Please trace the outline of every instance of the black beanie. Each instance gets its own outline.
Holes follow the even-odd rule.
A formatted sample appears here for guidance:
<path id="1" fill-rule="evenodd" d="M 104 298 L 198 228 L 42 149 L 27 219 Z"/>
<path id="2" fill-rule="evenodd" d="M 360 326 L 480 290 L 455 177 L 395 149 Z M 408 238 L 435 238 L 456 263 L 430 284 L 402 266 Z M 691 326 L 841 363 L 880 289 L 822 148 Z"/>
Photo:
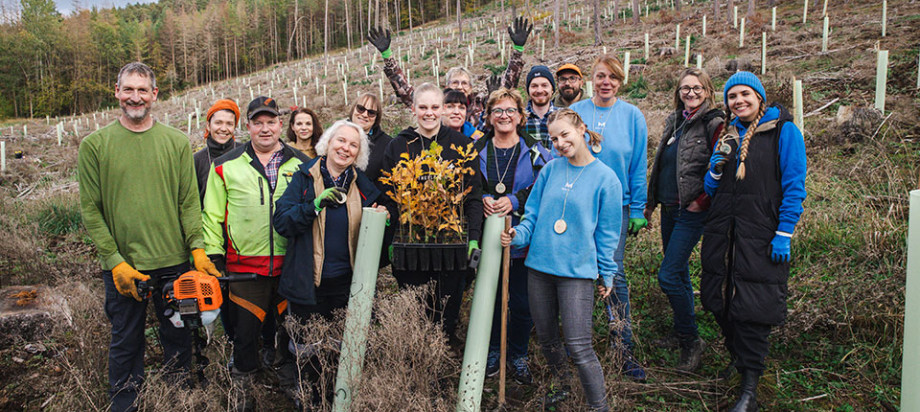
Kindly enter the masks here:
<path id="1" fill-rule="evenodd" d="M 547 79 L 550 83 L 554 92 L 556 90 L 556 86 L 554 78 L 552 73 L 548 67 L 543 65 L 538 65 L 532 67 L 526 78 L 526 86 L 528 90 L 530 85 L 530 84 L 534 78 L 539 77 L 543 77 Z"/>

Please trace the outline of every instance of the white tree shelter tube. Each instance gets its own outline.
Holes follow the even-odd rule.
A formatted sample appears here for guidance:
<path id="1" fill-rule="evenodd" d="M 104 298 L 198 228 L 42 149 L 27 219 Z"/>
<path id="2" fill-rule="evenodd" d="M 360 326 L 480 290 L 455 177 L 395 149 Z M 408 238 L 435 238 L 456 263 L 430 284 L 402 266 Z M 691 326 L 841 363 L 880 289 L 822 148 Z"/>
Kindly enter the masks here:
<path id="1" fill-rule="evenodd" d="M 334 411 L 348 411 L 360 382 L 365 355 L 367 335 L 370 323 L 384 232 L 387 218 L 385 213 L 372 208 L 363 208 L 362 217 L 355 259 L 355 264 L 348 305 L 340 357 L 335 386 Z"/>
<path id="2" fill-rule="evenodd" d="M 458 394 L 457 412 L 476 412 L 480 410 L 481 397 L 486 369 L 487 357 L 502 256 L 502 248 L 500 242 L 500 236 L 504 226 L 504 218 L 494 214 L 486 218 L 482 242 L 482 256 L 477 274 L 463 359 Z"/>

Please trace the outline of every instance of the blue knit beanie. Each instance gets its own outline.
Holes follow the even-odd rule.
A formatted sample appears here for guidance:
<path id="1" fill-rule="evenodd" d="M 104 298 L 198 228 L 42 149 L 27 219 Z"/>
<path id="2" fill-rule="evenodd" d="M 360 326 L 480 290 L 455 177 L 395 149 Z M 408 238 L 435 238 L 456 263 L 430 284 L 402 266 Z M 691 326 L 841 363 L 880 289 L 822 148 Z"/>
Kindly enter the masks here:
<path id="1" fill-rule="evenodd" d="M 556 86 L 553 74 L 547 66 L 542 65 L 538 65 L 532 67 L 526 78 L 526 86 L 529 90 L 529 86 L 533 79 L 537 77 L 542 77 L 547 79 L 550 83 L 554 92 L 556 90 Z"/>
<path id="2" fill-rule="evenodd" d="M 723 94 L 724 103 L 727 105 L 728 101 L 727 95 L 731 88 L 738 85 L 745 85 L 751 87 L 755 92 L 759 94 L 764 104 L 767 102 L 765 90 L 759 78 L 753 73 L 746 71 L 740 71 L 732 75 L 724 85 Z"/>

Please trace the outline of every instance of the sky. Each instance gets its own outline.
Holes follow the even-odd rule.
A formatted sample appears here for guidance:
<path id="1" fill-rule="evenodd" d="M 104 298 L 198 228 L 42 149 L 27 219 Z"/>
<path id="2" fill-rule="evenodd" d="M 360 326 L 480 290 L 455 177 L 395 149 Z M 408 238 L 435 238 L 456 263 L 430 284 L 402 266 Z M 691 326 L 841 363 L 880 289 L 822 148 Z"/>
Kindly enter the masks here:
<path id="1" fill-rule="evenodd" d="M 94 6 L 100 9 L 118 7 L 123 7 L 129 4 L 148 3 L 156 2 L 156 0 L 54 0 L 57 6 L 57 9 L 64 15 L 68 15 L 78 7 L 81 9 L 89 9 Z"/>

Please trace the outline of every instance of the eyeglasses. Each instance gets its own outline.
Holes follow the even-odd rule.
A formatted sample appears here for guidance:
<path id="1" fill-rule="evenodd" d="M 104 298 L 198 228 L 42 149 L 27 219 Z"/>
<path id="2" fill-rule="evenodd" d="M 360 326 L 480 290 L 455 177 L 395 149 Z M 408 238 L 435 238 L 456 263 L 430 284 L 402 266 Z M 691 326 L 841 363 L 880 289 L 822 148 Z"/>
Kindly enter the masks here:
<path id="1" fill-rule="evenodd" d="M 558 79 L 560 84 L 561 83 L 574 83 L 578 81 L 581 81 L 583 79 L 579 76 L 573 76 L 567 76 L 559 77 Z"/>
<path id="2" fill-rule="evenodd" d="M 510 107 L 505 109 L 499 108 L 495 108 L 491 109 L 490 113 L 498 117 L 502 116 L 504 114 L 511 116 L 518 113 L 519 112 L 518 108 L 514 107 Z"/>
<path id="3" fill-rule="evenodd" d="M 373 110 L 369 109 L 359 104 L 357 106 L 356 104 L 356 109 L 359 114 L 362 114 L 366 112 L 368 116 L 372 117 L 376 117 L 378 113 L 378 110 Z"/>
<path id="4" fill-rule="evenodd" d="M 699 94 L 704 90 L 703 87 L 699 86 L 690 87 L 688 86 L 683 86 L 679 88 L 680 92 L 685 95 L 690 94 L 691 90 L 694 94 Z"/>

